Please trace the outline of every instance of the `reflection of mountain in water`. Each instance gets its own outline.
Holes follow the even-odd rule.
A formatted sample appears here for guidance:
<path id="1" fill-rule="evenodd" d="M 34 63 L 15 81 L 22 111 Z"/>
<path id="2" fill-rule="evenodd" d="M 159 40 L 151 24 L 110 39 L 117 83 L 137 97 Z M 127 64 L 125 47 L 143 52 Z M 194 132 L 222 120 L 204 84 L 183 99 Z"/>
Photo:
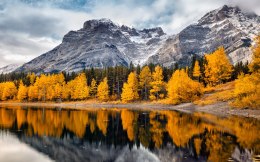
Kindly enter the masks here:
<path id="1" fill-rule="evenodd" d="M 122 162 L 142 162 L 147 161 L 152 162 L 156 162 L 163 161 L 161 162 L 176 161 L 182 161 L 193 162 L 197 161 L 204 162 L 206 158 L 201 158 L 197 159 L 191 156 L 189 152 L 193 150 L 183 149 L 178 149 L 172 145 L 169 144 L 165 147 L 161 149 L 155 149 L 152 151 L 141 146 L 140 147 L 134 146 L 130 149 L 129 146 L 122 146 L 118 147 L 103 145 L 99 142 L 90 144 L 89 142 L 85 141 L 79 142 L 79 139 L 73 138 L 66 138 L 62 139 L 50 137 L 33 137 L 21 136 L 20 140 L 30 145 L 34 148 L 41 152 L 50 156 L 51 158 L 61 162 L 73 162 L 71 161 L 80 162 L 84 161 L 97 162 L 109 161 Z"/>
<path id="2" fill-rule="evenodd" d="M 255 154 L 259 154 L 260 147 L 259 140 L 260 125 L 258 120 L 237 117 L 221 118 L 211 115 L 198 113 L 192 114 L 185 114 L 167 110 L 155 111 L 134 111 L 127 109 L 109 109 L 83 110 L 66 110 L 34 109 L 30 108 L 26 109 L 19 108 L 15 109 L 4 108 L 0 108 L 0 126 L 2 129 L 15 130 L 23 130 L 17 134 L 22 141 L 31 145 L 32 147 L 58 161 L 64 161 L 65 158 L 69 161 L 82 161 L 82 159 L 93 161 L 145 161 L 145 159 L 149 161 L 172 161 L 172 159 L 179 161 L 226 161 L 229 159 L 241 159 L 241 156 L 245 157 L 245 150 L 247 150 L 247 157 Z"/>

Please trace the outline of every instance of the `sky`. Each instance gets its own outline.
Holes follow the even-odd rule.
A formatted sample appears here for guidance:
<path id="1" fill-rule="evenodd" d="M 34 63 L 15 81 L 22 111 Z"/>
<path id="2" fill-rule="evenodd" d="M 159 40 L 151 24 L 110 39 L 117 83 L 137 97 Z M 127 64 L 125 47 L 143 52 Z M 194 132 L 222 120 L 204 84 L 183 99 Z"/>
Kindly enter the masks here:
<path id="1" fill-rule="evenodd" d="M 168 34 L 175 34 L 179 32 L 187 26 L 194 23 L 209 11 L 219 8 L 224 5 L 236 5 L 243 6 L 243 8 L 254 12 L 260 15 L 260 4 L 259 0 L 176 0 L 0 0 L 0 67 L 12 64 L 20 64 L 25 63 L 42 54 L 50 50 L 61 43 L 63 36 L 71 30 L 77 30 L 82 28 L 84 22 L 91 19 L 109 18 L 116 23 L 126 25 L 140 29 L 160 26 Z"/>

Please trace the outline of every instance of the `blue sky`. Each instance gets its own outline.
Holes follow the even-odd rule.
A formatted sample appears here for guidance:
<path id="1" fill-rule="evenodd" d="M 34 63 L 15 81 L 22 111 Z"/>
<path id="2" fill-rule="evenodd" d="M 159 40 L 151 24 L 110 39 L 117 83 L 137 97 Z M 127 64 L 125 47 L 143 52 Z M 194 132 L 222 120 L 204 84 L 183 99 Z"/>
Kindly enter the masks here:
<path id="1" fill-rule="evenodd" d="M 209 11 L 219 8 L 225 4 L 240 5 L 254 11 L 260 15 L 260 4 L 259 0 L 250 0 L 244 3 L 244 0 L 0 0 L 0 67 L 13 63 L 24 63 L 52 49 L 60 43 L 64 34 L 71 30 L 76 30 L 80 29 L 86 20 L 93 19 L 108 18 L 119 24 L 123 24 L 141 29 L 160 26 L 168 34 L 173 34 L 177 33 L 190 24 L 194 23 L 201 17 Z"/>

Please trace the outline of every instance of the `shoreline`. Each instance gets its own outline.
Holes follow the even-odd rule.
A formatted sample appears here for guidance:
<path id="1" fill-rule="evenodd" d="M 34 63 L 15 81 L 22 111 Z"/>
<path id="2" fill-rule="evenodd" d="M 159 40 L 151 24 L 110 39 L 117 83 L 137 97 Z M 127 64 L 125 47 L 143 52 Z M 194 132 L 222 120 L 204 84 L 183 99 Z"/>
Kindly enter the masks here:
<path id="1" fill-rule="evenodd" d="M 240 109 L 230 108 L 230 107 L 227 102 L 220 102 L 210 105 L 201 106 L 193 104 L 194 103 L 185 103 L 178 105 L 168 105 L 153 103 L 128 103 L 124 104 L 120 103 L 93 103 L 75 102 L 53 103 L 49 102 L 45 103 L 37 102 L 29 102 L 25 103 L 19 102 L 0 102 L 0 107 L 3 106 L 27 106 L 38 107 L 53 108 L 76 109 L 80 110 L 89 109 L 108 108 L 106 109 L 113 108 L 119 108 L 117 109 L 129 108 L 135 110 L 173 110 L 185 113 L 204 112 L 204 113 L 213 114 L 213 115 L 226 117 L 231 115 L 235 115 L 237 116 L 255 118 L 259 120 L 260 120 L 260 110 L 252 109 Z"/>

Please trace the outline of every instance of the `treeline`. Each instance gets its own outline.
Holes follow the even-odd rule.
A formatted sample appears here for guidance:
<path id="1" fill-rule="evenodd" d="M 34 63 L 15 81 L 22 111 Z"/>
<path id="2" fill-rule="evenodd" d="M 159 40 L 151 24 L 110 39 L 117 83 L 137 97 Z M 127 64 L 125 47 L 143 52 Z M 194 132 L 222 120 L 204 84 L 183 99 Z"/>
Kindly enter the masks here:
<path id="1" fill-rule="evenodd" d="M 203 87 L 209 86 L 213 86 L 234 80 L 242 73 L 244 74 L 251 73 L 248 68 L 248 64 L 238 63 L 235 67 L 231 64 L 222 46 L 210 54 L 205 54 L 203 58 L 193 57 L 191 66 L 181 68 L 176 64 L 171 67 L 164 67 L 157 65 L 150 64 L 143 67 L 138 66 L 136 67 L 132 64 L 128 67 L 119 66 L 100 69 L 86 69 L 79 73 L 67 73 L 63 72 L 58 74 L 46 74 L 36 75 L 33 73 L 20 73 L 0 74 L 0 100 L 4 101 L 8 100 L 31 101 L 71 101 L 84 100 L 94 98 L 103 101 L 109 101 L 120 100 L 124 102 L 130 102 L 140 100 L 162 100 L 168 103 L 177 104 L 183 102 L 190 102 L 199 98 L 203 93 Z"/>

